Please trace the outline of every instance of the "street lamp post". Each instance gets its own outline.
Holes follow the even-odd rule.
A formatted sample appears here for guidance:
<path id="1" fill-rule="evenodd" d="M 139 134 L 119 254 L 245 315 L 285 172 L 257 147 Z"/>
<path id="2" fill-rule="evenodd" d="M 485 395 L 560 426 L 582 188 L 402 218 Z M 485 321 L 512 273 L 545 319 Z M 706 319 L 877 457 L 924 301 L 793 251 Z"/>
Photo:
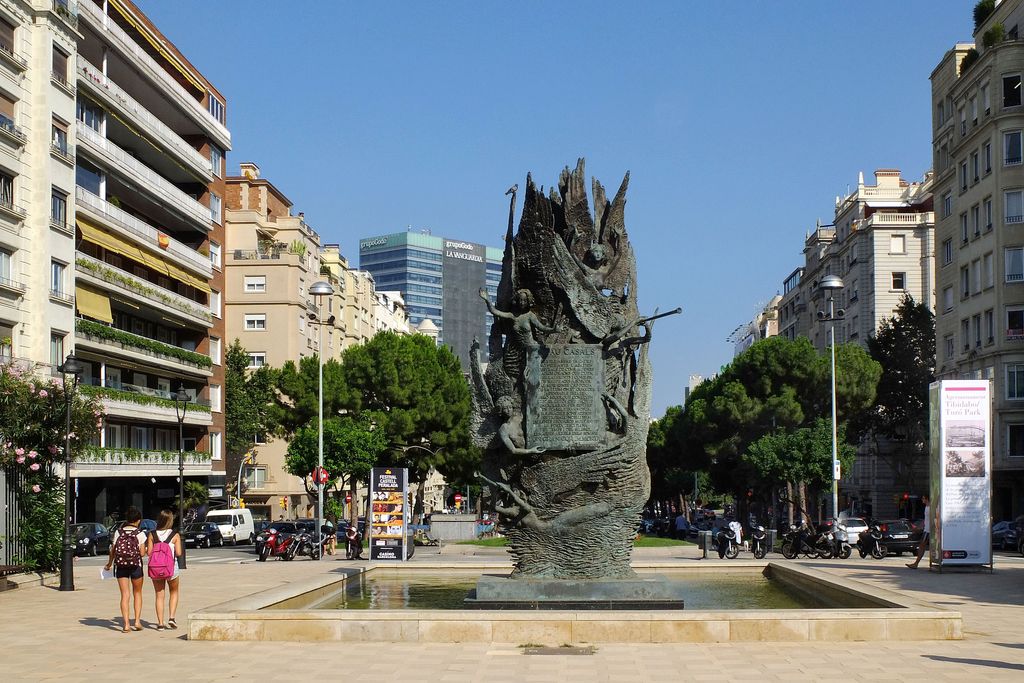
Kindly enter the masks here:
<path id="1" fill-rule="evenodd" d="M 819 282 L 819 288 L 827 293 L 828 313 L 819 311 L 818 316 L 819 320 L 829 321 L 831 365 L 831 407 L 832 429 L 832 455 L 833 475 L 832 498 L 832 518 L 837 521 L 839 517 L 838 504 L 838 483 L 840 476 L 838 456 L 837 419 L 836 376 L 835 331 L 835 320 L 844 318 L 846 312 L 842 309 L 835 310 L 833 292 L 844 287 L 842 279 L 834 275 L 827 275 Z"/>
<path id="2" fill-rule="evenodd" d="M 317 314 L 318 340 L 317 354 L 318 358 L 318 465 L 314 478 L 314 484 L 317 488 L 317 503 L 314 536 L 318 540 L 323 516 L 323 486 L 319 479 L 324 463 L 323 432 L 323 357 L 322 332 L 323 326 L 321 297 L 333 295 L 334 291 L 332 286 L 327 282 L 319 281 L 310 286 L 309 294 L 316 299 Z M 316 542 L 316 558 L 320 557 L 320 543 Z"/>
<path id="3" fill-rule="evenodd" d="M 70 465 L 72 460 L 71 443 L 71 415 L 73 396 L 74 391 L 77 387 L 83 368 L 73 354 L 69 354 L 63 364 L 58 368 L 63 376 L 66 413 L 66 422 L 64 456 L 65 464 L 65 517 L 64 534 L 61 559 L 61 567 L 59 591 L 75 591 L 73 571 L 75 546 L 71 534 L 71 526 L 73 522 L 72 492 L 70 470 Z"/>
<path id="4" fill-rule="evenodd" d="M 178 389 L 173 396 L 179 429 L 178 439 L 179 447 L 178 469 L 179 475 L 178 526 L 179 530 L 183 529 L 184 495 L 184 459 L 183 436 L 183 424 L 188 404 L 191 400 L 189 395 L 186 391 L 184 385 L 180 383 Z M 181 569 L 185 569 L 187 565 L 185 544 L 182 542 L 182 552 L 179 563 Z"/>

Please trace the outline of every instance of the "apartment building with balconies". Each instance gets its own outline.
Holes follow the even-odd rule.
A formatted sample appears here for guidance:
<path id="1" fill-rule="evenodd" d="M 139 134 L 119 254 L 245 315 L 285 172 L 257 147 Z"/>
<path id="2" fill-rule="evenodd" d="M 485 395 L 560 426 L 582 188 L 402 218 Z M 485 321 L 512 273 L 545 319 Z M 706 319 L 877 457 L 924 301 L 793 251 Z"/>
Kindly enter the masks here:
<path id="1" fill-rule="evenodd" d="M 376 331 L 389 331 L 401 334 L 410 334 L 409 318 L 402 293 L 393 289 L 392 291 L 375 291 L 375 298 L 374 321 Z"/>
<path id="2" fill-rule="evenodd" d="M 77 47 L 61 62 L 53 55 L 53 87 L 69 91 L 73 104 L 66 133 L 72 157 L 74 186 L 68 197 L 74 218 L 75 352 L 85 367 L 81 390 L 102 395 L 106 413 L 100 439 L 71 469 L 79 484 L 78 515 L 97 519 L 135 504 L 149 516 L 174 501 L 179 448 L 186 451 L 185 476 L 207 483 L 214 498 L 224 493 L 223 351 L 224 338 L 223 213 L 225 154 L 230 147 L 223 96 L 130 0 L 81 0 L 77 5 Z M 190 396 L 180 431 L 173 395 L 181 388 Z M 61 156 L 62 142 L 55 120 L 52 148 L 54 158 Z"/>
<path id="3" fill-rule="evenodd" d="M 332 312 L 337 306 L 332 295 L 319 302 L 308 292 L 314 282 L 329 279 L 321 272 L 319 235 L 305 220 L 304 214 L 292 215 L 293 203 L 268 180 L 260 177 L 260 169 L 255 163 L 242 163 L 240 175 L 227 177 L 225 224 L 226 230 L 226 287 L 225 310 L 228 342 L 238 339 L 249 354 L 252 368 L 267 364 L 279 368 L 289 361 L 299 363 L 303 357 L 317 355 L 322 334 L 326 347 L 328 337 L 335 342 L 333 329 L 338 315 Z M 280 511 L 277 502 L 281 496 L 291 497 L 290 509 L 298 508 L 303 516 L 308 502 L 301 479 L 288 473 L 285 468 L 287 442 L 282 439 L 263 442 L 262 435 L 254 435 L 257 455 L 255 463 L 246 466 L 243 476 L 247 484 L 243 498 L 258 518 L 273 519 Z M 318 323 L 321 318 L 329 329 L 321 330 Z M 229 468 L 237 472 L 239 461 Z"/>
<path id="4" fill-rule="evenodd" d="M 831 322 L 817 316 L 828 311 L 827 297 L 818 285 L 827 274 L 841 277 L 845 287 L 833 292 L 836 344 L 852 342 L 865 346 L 885 318 L 891 318 L 905 294 L 935 310 L 935 219 L 932 202 L 934 180 L 930 172 L 919 182 L 906 182 L 896 168 L 875 170 L 875 184 L 867 185 L 860 173 L 856 189 L 844 197 L 836 197 L 832 224 L 818 224 L 804 236 L 804 264 L 785 277 L 779 308 L 779 334 L 789 339 L 806 336 L 821 353 L 829 350 Z M 861 445 L 853 470 L 844 474 L 840 486 L 842 507 L 880 517 L 896 515 L 897 503 L 893 496 L 900 492 L 925 492 L 927 485 L 927 463 L 923 457 L 908 465 L 905 458 L 890 457 L 900 445 L 884 442 Z"/>
<path id="5" fill-rule="evenodd" d="M 936 363 L 938 377 L 949 379 L 991 379 L 992 386 L 993 513 L 996 519 L 1011 518 L 1024 513 L 1024 99 L 1021 92 L 1024 75 L 1024 44 L 1019 35 L 1024 26 L 1024 1 L 1004 0 L 974 30 L 975 43 L 958 43 L 945 53 L 931 74 L 933 151 L 935 170 L 937 269 Z"/>

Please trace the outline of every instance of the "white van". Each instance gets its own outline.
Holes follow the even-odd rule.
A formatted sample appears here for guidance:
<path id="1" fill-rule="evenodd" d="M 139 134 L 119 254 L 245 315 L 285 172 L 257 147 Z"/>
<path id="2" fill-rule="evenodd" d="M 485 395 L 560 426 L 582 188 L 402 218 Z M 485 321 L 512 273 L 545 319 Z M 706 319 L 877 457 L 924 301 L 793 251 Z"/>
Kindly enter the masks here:
<path id="1" fill-rule="evenodd" d="M 244 508 L 239 509 L 213 510 L 207 513 L 205 521 L 217 524 L 225 541 L 234 545 L 238 543 L 253 543 L 255 539 L 255 530 L 251 510 Z"/>

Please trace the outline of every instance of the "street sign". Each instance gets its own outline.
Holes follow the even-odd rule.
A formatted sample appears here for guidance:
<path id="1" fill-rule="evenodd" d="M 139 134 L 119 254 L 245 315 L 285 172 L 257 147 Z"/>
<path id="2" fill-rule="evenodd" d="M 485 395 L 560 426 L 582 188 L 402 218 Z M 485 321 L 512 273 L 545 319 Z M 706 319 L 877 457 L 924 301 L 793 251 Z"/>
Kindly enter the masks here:
<path id="1" fill-rule="evenodd" d="M 324 484 L 328 482 L 329 478 L 329 474 L 325 468 L 319 468 L 319 483 Z"/>
<path id="2" fill-rule="evenodd" d="M 834 479 L 838 481 L 841 479 L 841 464 L 837 459 L 834 463 Z"/>
<path id="3" fill-rule="evenodd" d="M 315 467 L 310 476 L 315 484 L 325 484 L 329 479 L 329 475 L 326 469 L 319 467 Z"/>
<path id="4" fill-rule="evenodd" d="M 456 503 L 457 503 L 461 502 L 463 498 L 461 494 L 457 493 L 453 496 Z"/>
<path id="5" fill-rule="evenodd" d="M 351 493 L 346 493 L 345 497 L 345 501 L 346 503 L 350 503 L 352 499 Z"/>

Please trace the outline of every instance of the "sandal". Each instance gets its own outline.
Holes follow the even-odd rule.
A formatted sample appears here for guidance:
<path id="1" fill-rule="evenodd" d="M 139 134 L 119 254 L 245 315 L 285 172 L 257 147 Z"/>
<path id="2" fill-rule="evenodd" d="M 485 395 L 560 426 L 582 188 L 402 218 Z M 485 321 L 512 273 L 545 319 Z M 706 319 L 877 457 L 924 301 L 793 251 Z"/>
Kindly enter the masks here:
<path id="1" fill-rule="evenodd" d="M 174 618 L 170 618 L 168 621 L 168 628 L 173 629 L 177 629 L 178 627 L 177 626 Z"/>
<path id="2" fill-rule="evenodd" d="M 129 627 L 123 627 L 121 630 L 122 633 L 127 633 L 130 631 Z"/>
<path id="3" fill-rule="evenodd" d="M 131 627 L 131 631 L 139 632 L 143 630 L 142 626 L 136 625 Z"/>

